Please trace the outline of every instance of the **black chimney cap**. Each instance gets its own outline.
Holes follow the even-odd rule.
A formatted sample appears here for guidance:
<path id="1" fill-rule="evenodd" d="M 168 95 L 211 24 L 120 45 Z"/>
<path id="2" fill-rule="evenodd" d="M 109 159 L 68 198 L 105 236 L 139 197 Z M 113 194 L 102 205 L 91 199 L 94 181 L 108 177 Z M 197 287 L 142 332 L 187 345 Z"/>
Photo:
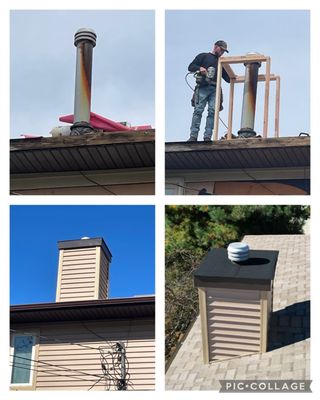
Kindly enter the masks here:
<path id="1" fill-rule="evenodd" d="M 194 273 L 194 283 L 196 287 L 217 287 L 254 290 L 270 290 L 274 276 L 279 252 L 266 250 L 249 250 L 249 258 L 247 261 L 236 263 L 229 260 L 227 249 L 223 248 L 211 249 Z"/>
<path id="2" fill-rule="evenodd" d="M 110 262 L 111 261 L 112 255 L 110 251 L 103 238 L 101 237 L 98 237 L 94 238 L 87 238 L 72 240 L 68 240 L 58 241 L 58 248 L 59 250 L 68 249 L 74 249 L 79 248 L 92 247 L 101 246 L 105 253 L 105 254 Z"/>

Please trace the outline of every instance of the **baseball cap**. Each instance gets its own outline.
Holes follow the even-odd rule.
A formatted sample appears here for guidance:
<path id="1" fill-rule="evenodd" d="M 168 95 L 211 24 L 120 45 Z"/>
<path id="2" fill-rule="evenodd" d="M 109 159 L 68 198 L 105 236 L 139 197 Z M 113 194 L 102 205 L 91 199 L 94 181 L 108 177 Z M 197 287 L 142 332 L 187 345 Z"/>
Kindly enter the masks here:
<path id="1" fill-rule="evenodd" d="M 219 41 L 215 42 L 215 45 L 219 46 L 219 47 L 228 53 L 230 52 L 227 49 L 227 44 L 226 42 L 222 40 L 217 40 Z"/>

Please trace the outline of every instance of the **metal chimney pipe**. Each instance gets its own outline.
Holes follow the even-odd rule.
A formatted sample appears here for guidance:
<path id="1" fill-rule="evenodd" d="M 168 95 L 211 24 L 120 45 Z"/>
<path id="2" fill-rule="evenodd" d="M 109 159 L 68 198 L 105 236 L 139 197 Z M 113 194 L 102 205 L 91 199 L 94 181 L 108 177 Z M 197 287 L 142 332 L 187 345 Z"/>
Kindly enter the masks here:
<path id="1" fill-rule="evenodd" d="M 256 102 L 256 97 L 258 78 L 258 73 L 261 63 L 257 62 L 248 62 L 244 64 L 246 68 L 245 73 L 245 78 L 243 96 L 242 112 L 241 123 L 241 127 L 238 133 L 239 137 L 255 137 L 256 133 L 254 130 L 254 125 Z M 254 53 L 248 53 L 251 54 L 256 54 Z"/>
<path id="2" fill-rule="evenodd" d="M 96 44 L 96 34 L 94 30 L 86 28 L 81 28 L 75 33 L 74 40 L 74 44 L 77 48 L 76 63 L 75 91 L 74 106 L 74 120 L 71 129 L 71 135 L 80 135 L 92 132 L 93 128 L 90 124 L 91 94 L 92 64 L 92 60 L 93 48 Z"/>

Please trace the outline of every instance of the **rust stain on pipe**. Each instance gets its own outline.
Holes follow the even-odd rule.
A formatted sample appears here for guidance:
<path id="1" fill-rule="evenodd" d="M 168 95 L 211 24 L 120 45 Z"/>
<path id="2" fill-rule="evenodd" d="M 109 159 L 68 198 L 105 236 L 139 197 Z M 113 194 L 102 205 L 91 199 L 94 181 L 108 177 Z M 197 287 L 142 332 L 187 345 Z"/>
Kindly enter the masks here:
<path id="1" fill-rule="evenodd" d="M 257 85 L 258 79 L 258 70 L 259 66 L 256 64 L 250 64 L 248 67 L 249 74 L 248 85 L 248 98 L 247 98 L 249 110 L 253 113 L 253 118 L 254 118 L 256 102 Z"/>
<path id="2" fill-rule="evenodd" d="M 246 68 L 245 75 L 242 110 L 241 128 L 238 134 L 244 136 L 255 136 L 256 134 L 254 130 L 254 124 L 256 105 L 256 100 L 258 77 L 258 73 L 261 63 L 256 62 L 245 64 Z"/>
<path id="3" fill-rule="evenodd" d="M 78 84 L 79 86 L 77 91 L 76 96 L 79 96 L 78 100 L 79 108 L 75 114 L 75 118 L 79 111 L 81 116 L 87 114 L 90 116 L 91 96 L 91 88 L 92 66 L 92 48 L 90 44 L 84 42 L 79 45 L 79 67 L 80 69 L 78 78 L 79 78 Z M 84 119 L 79 117 L 78 115 L 77 119 L 89 122 L 88 118 Z"/>

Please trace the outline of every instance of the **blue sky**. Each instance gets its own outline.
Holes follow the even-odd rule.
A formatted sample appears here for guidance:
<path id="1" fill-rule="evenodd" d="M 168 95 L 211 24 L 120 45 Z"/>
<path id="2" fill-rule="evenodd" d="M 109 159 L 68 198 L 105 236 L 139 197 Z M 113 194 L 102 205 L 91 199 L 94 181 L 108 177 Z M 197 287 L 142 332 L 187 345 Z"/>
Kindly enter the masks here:
<path id="1" fill-rule="evenodd" d="M 303 10 L 178 10 L 166 12 L 166 141 L 185 141 L 189 136 L 189 131 L 193 109 L 189 103 L 193 93 L 187 86 L 184 79 L 189 64 L 198 53 L 211 51 L 214 42 L 221 39 L 227 41 L 230 52 L 226 55 L 233 56 L 244 55 L 249 52 L 257 52 L 271 57 L 271 72 L 281 77 L 280 126 L 280 136 L 295 136 L 302 132 L 310 132 L 309 118 L 310 100 L 310 31 L 309 12 Z M 243 84 L 237 84 L 235 91 L 235 101 L 233 127 L 233 133 L 236 134 L 240 127 Z M 257 96 L 256 122 L 255 127 L 257 133 L 262 133 L 264 86 L 259 82 Z M 269 121 L 270 121 L 269 136 L 273 136 L 274 130 L 274 84 L 271 83 Z M 219 116 L 227 123 L 228 94 L 229 86 L 223 80 L 224 98 L 224 110 Z M 240 65 L 231 66 L 237 74 L 243 75 L 244 67 Z M 220 137 L 226 132 L 226 128 L 220 123 L 219 131 Z M 189 81 L 194 87 L 194 80 L 191 74 Z M 203 123 L 199 138 L 203 138 Z M 264 73 L 264 66 L 259 73 Z"/>
<path id="2" fill-rule="evenodd" d="M 154 108 L 155 66 L 155 36 L 154 11 L 142 10 L 83 10 L 15 10 L 10 13 L 10 89 L 11 97 L 10 108 L 11 136 L 16 138 L 23 134 L 47 136 L 54 126 L 65 125 L 58 120 L 60 116 L 73 113 L 76 52 L 73 42 L 74 34 L 79 28 L 86 27 L 94 29 L 97 35 L 97 42 L 93 55 L 92 84 L 92 111 L 115 121 L 129 121 L 133 126 L 149 124 L 154 126 L 155 112 Z"/>
<path id="3" fill-rule="evenodd" d="M 10 304 L 20 304 L 55 301 L 58 255 L 57 241 L 62 240 L 68 240 L 79 239 L 84 236 L 95 237 L 103 237 L 113 256 L 110 271 L 109 297 L 125 297 L 137 295 L 154 294 L 155 290 L 155 233 L 154 206 L 53 206 L 11 206 L 10 221 L 11 228 L 10 237 Z"/>

